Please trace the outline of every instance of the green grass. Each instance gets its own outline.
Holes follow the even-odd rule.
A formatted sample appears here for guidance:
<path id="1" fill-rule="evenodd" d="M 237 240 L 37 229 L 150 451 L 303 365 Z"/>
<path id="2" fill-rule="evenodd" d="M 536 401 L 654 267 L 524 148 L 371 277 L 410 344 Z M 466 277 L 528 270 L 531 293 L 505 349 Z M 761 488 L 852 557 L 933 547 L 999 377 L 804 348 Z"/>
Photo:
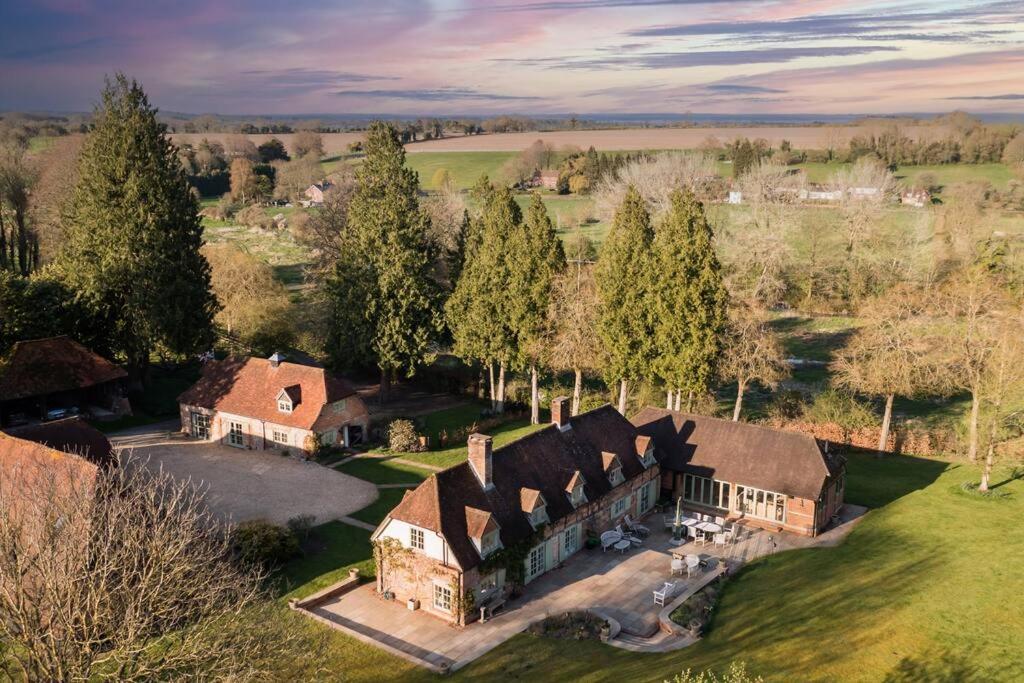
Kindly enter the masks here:
<path id="1" fill-rule="evenodd" d="M 390 511 L 396 507 L 403 497 L 407 489 L 397 488 L 392 488 L 388 489 L 380 489 L 378 499 L 372 504 L 352 514 L 354 518 L 367 523 L 375 525 L 379 524 Z"/>
<path id="2" fill-rule="evenodd" d="M 417 483 L 428 477 L 431 472 L 425 469 L 397 462 L 390 458 L 363 457 L 356 458 L 336 467 L 337 471 L 377 484 L 390 484 Z"/>
<path id="3" fill-rule="evenodd" d="M 430 465 L 446 468 L 460 463 L 467 458 L 467 449 L 465 443 L 461 443 L 448 448 L 420 453 L 403 454 L 402 458 Z M 528 418 L 518 420 L 514 420 L 492 429 L 487 430 L 488 434 L 493 437 L 493 447 L 497 448 L 536 431 L 547 425 L 543 417 L 540 425 L 530 425 Z"/>
<path id="4" fill-rule="evenodd" d="M 1012 681 L 1024 678 L 1024 664 L 1018 655 L 1024 644 L 1024 612 L 1018 608 L 1024 582 L 1018 559 L 1024 555 L 1024 534 L 1014 533 L 1024 512 L 1024 479 L 1012 477 L 1008 469 L 997 470 L 995 482 L 1002 499 L 988 499 L 961 491 L 960 484 L 978 480 L 977 467 L 911 457 L 850 456 L 847 501 L 875 507 L 839 547 L 787 552 L 752 563 L 726 585 L 709 634 L 698 644 L 670 654 L 640 655 L 590 641 L 570 642 L 520 634 L 452 677 L 460 681 L 508 680 L 661 681 L 684 669 L 722 669 L 733 660 L 746 661 L 750 671 L 772 681 Z M 282 573 L 292 597 L 308 595 L 344 577 L 351 566 L 372 573 L 368 532 L 334 522 L 316 528 L 322 551 L 291 563 Z M 354 681 L 377 681 L 384 670 L 392 680 L 433 680 L 427 672 L 333 631 L 328 637 L 325 665 Z M 380 518 L 369 507 L 356 515 L 372 523 Z"/>
<path id="5" fill-rule="evenodd" d="M 870 513 L 840 547 L 783 553 L 751 564 L 727 585 L 709 635 L 693 647 L 662 655 L 636 655 L 592 642 L 567 643 L 521 634 L 455 676 L 467 680 L 523 680 L 539 676 L 552 680 L 663 680 L 684 669 L 724 668 L 729 661 L 744 660 L 752 672 L 773 680 L 827 681 L 1018 680 L 1024 675 L 1024 664 L 1017 654 L 1024 645 L 1024 614 L 1017 605 L 1024 583 L 1018 559 L 1024 552 L 1024 534 L 1008 534 L 1024 511 L 1024 481 L 1011 481 L 1000 488 L 1013 494 L 1011 500 L 987 500 L 959 491 L 959 483 L 978 478 L 975 468 L 904 457 L 883 460 L 856 455 L 851 459 L 848 500 L 885 506 Z"/>
<path id="6" fill-rule="evenodd" d="M 331 521 L 312 528 L 305 555 L 290 562 L 276 574 L 284 598 L 304 598 L 346 577 L 350 568 L 359 568 L 362 576 L 371 578 L 375 575 L 369 531 L 337 521 Z"/>
<path id="7" fill-rule="evenodd" d="M 447 170 L 459 189 L 467 189 L 474 185 L 481 175 L 486 174 L 493 180 L 497 179 L 502 166 L 510 159 L 514 157 L 516 152 L 422 152 L 406 154 L 407 166 L 418 172 L 422 189 L 430 190 L 438 189 L 433 182 L 435 173 L 440 169 Z"/>

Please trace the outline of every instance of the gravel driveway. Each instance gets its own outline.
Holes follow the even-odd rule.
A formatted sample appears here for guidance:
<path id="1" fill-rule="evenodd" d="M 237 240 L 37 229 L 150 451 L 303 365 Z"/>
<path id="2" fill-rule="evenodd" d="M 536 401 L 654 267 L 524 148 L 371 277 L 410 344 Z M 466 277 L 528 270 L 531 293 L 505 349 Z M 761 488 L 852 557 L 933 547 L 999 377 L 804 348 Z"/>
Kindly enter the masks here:
<path id="1" fill-rule="evenodd" d="M 195 441 L 177 435 L 169 436 L 168 426 L 161 425 L 110 436 L 111 443 L 122 449 L 122 462 L 129 456 L 152 467 L 162 467 L 177 478 L 190 478 L 206 487 L 206 501 L 212 511 L 223 519 L 238 522 L 260 518 L 280 524 L 298 515 L 314 515 L 317 524 L 348 515 L 374 502 L 378 496 L 376 487 L 372 484 L 311 462 L 305 462 L 270 451 L 253 451 L 237 449 L 222 445 Z"/>

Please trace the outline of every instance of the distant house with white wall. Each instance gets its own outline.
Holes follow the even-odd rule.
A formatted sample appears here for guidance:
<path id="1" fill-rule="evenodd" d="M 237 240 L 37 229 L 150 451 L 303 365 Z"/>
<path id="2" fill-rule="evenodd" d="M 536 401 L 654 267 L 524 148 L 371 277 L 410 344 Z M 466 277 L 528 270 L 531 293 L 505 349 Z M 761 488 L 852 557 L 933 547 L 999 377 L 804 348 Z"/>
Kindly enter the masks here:
<path id="1" fill-rule="evenodd" d="M 918 208 L 923 208 L 931 204 L 932 199 L 930 193 L 925 189 L 912 190 L 903 191 L 900 196 L 901 204 Z"/>
<path id="2" fill-rule="evenodd" d="M 728 204 L 738 205 L 743 203 L 743 192 L 736 190 L 730 190 L 728 194 L 727 201 Z"/>
<path id="3" fill-rule="evenodd" d="M 310 205 L 318 205 L 323 203 L 325 194 L 334 186 L 330 181 L 324 181 L 322 182 L 313 184 L 306 189 L 304 193 Z"/>
<path id="4" fill-rule="evenodd" d="M 316 444 L 349 446 L 363 441 L 368 428 L 369 414 L 363 402 L 349 383 L 332 375 L 323 368 L 288 362 L 278 353 L 268 358 L 230 358 L 220 361 L 210 361 L 204 366 L 202 378 L 179 397 L 182 431 L 199 440 L 220 442 L 226 445 L 249 450 L 273 449 L 310 452 Z"/>

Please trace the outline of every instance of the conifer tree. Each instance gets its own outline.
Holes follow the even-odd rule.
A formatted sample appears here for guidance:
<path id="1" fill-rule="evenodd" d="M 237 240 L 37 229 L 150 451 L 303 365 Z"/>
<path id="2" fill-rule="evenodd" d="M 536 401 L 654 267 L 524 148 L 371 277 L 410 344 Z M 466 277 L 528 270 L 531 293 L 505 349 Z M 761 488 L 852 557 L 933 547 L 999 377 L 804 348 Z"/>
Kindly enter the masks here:
<path id="1" fill-rule="evenodd" d="M 518 365 L 524 364 L 529 367 L 531 379 L 531 424 L 539 424 L 538 364 L 542 361 L 546 333 L 548 304 L 551 298 L 554 279 L 565 269 L 564 251 L 540 195 L 535 193 L 528 209 L 523 225 L 513 233 L 508 257 L 510 279 L 507 289 L 509 323 L 513 326 L 515 336 L 514 349 Z"/>
<path id="2" fill-rule="evenodd" d="M 198 203 L 192 193 L 175 149 L 141 87 L 118 74 L 105 88 L 94 116 L 94 128 L 85 139 L 79 162 L 79 179 L 73 191 L 65 219 L 65 241 L 57 265 L 67 283 L 91 314 L 106 321 L 111 349 L 125 358 L 135 387 L 145 380 L 150 354 L 158 347 L 177 353 L 194 353 L 212 341 L 212 319 L 218 305 L 210 287 L 210 267 L 200 252 L 202 233 Z"/>
<path id="3" fill-rule="evenodd" d="M 431 276 L 434 257 L 428 235 L 428 220 L 418 204 L 418 175 L 404 166 L 405 152 L 396 130 L 387 123 L 374 122 L 367 133 L 365 147 L 366 155 L 356 174 L 357 187 L 349 205 L 348 227 L 351 233 L 327 287 L 335 313 L 352 308 L 360 309 L 362 321 L 352 331 L 355 338 L 344 340 L 349 331 L 340 327 L 357 313 L 336 317 L 329 351 L 337 359 L 348 347 L 374 359 L 381 372 L 380 401 L 387 402 L 391 375 L 401 371 L 411 376 L 427 359 L 430 346 L 440 332 L 439 287 Z"/>
<path id="4" fill-rule="evenodd" d="M 629 383 L 650 376 L 652 358 L 653 318 L 650 303 L 652 268 L 651 250 L 654 236 L 650 221 L 643 199 L 632 185 L 627 190 L 622 203 L 615 214 L 612 226 L 602 248 L 595 275 L 601 303 L 598 332 L 605 350 L 604 371 L 607 381 L 619 383 L 618 411 L 625 414 Z"/>
<path id="5" fill-rule="evenodd" d="M 675 191 L 670 198 L 670 209 L 659 224 L 654 241 L 654 283 L 651 303 L 655 316 L 656 373 L 665 383 L 669 391 L 676 391 L 675 409 L 680 409 L 683 392 L 687 397 L 687 411 L 692 407 L 692 396 L 707 392 L 715 372 L 727 319 L 727 294 L 722 281 L 721 266 L 714 250 L 712 229 L 707 222 L 703 207 L 689 190 L 685 192 Z"/>
<path id="6" fill-rule="evenodd" d="M 515 334 L 509 312 L 510 306 L 509 286 L 512 261 L 510 254 L 513 235 L 520 229 L 522 214 L 510 191 L 506 188 L 496 189 L 482 179 L 480 194 L 485 200 L 482 214 L 469 234 L 464 265 L 455 289 L 446 306 L 446 317 L 453 336 L 455 353 L 465 359 L 479 360 L 488 367 L 493 408 L 500 412 L 504 407 L 504 388 L 506 371 L 515 360 Z M 497 382 L 494 377 L 494 363 L 499 365 Z"/>

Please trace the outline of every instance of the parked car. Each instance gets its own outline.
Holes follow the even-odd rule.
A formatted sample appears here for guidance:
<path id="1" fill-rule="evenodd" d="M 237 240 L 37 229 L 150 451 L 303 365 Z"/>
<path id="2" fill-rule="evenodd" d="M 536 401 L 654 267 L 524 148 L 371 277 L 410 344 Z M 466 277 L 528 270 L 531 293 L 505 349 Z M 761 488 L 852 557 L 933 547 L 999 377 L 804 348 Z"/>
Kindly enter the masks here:
<path id="1" fill-rule="evenodd" d="M 71 406 L 73 407 L 56 408 L 48 410 L 44 419 L 46 421 L 52 421 L 74 416 L 78 415 L 80 411 L 77 407 Z"/>

